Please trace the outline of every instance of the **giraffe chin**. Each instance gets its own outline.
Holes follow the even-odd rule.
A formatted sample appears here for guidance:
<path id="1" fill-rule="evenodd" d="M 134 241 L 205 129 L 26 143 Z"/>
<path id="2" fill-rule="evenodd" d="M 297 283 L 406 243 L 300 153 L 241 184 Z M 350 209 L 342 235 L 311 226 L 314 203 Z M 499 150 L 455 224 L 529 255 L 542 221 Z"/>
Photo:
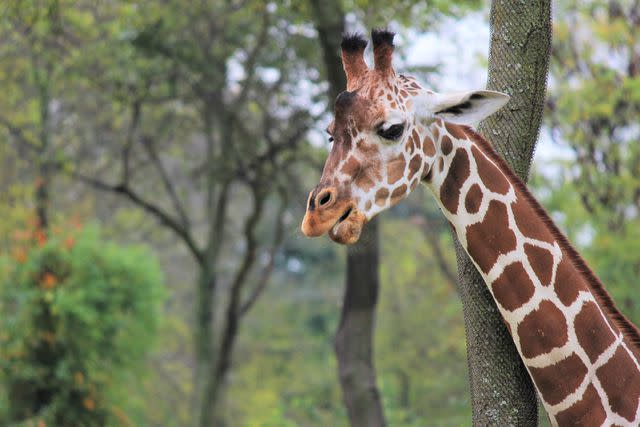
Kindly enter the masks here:
<path id="1" fill-rule="evenodd" d="M 354 244 L 359 240 L 362 230 L 367 221 L 365 215 L 353 209 L 353 211 L 343 220 L 336 223 L 328 232 L 329 237 L 335 242 L 341 244 Z"/>

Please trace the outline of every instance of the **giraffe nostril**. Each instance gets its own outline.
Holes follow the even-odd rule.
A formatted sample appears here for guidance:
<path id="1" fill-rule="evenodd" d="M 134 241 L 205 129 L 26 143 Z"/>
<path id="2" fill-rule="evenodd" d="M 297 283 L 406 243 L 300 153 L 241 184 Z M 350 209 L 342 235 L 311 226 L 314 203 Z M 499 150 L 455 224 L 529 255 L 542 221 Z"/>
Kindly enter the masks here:
<path id="1" fill-rule="evenodd" d="M 316 203 L 318 207 L 325 207 L 332 203 L 334 198 L 334 191 L 331 187 L 330 189 L 326 189 L 321 192 L 320 193 L 316 198 Z"/>

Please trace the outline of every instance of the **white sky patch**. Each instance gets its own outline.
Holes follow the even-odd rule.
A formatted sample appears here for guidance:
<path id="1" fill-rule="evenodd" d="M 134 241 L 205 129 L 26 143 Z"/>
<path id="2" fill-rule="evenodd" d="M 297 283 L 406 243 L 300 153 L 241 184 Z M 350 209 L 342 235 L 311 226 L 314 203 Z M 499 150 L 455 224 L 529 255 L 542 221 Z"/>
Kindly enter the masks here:
<path id="1" fill-rule="evenodd" d="M 442 92 L 480 89 L 485 87 L 487 76 L 486 66 L 480 62 L 486 62 L 489 48 L 490 32 L 485 12 L 475 12 L 461 18 L 444 18 L 434 32 L 424 33 L 408 32 L 405 37 L 408 43 L 406 66 L 440 66 L 439 73 L 433 75 L 432 81 L 423 82 L 437 91 Z"/>

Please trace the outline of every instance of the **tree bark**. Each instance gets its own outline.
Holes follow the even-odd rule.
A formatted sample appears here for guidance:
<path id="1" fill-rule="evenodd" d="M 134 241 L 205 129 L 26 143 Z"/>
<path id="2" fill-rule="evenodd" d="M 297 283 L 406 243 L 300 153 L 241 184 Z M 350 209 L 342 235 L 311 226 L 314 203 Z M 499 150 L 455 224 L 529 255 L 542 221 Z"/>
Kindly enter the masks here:
<path id="1" fill-rule="evenodd" d="M 376 377 L 373 359 L 373 333 L 375 322 L 375 311 L 377 303 L 379 286 L 378 261 L 378 222 L 376 218 L 366 226 L 358 244 L 351 247 L 347 255 L 347 276 L 341 318 L 335 340 L 335 349 L 339 366 L 339 377 L 351 426 L 373 427 L 386 425 L 380 397 L 376 384 Z"/>
<path id="2" fill-rule="evenodd" d="M 379 284 L 378 227 L 376 219 L 365 226 L 359 242 L 347 248 L 347 271 L 343 304 L 339 326 L 335 339 L 335 351 L 339 368 L 339 378 L 351 426 L 375 427 L 386 425 L 383 409 L 377 388 L 375 370 L 373 362 L 373 334 Z M 339 1 L 309 0 L 319 37 L 329 86 L 330 103 L 346 88 L 346 80 L 342 67 L 340 55 L 341 36 L 344 31 L 344 12 Z"/>
<path id="3" fill-rule="evenodd" d="M 505 108 L 483 122 L 479 129 L 521 179 L 527 180 L 542 118 L 551 45 L 551 14 L 550 0 L 520 2 L 505 0 L 494 0 L 491 9 L 491 44 L 490 48 L 488 89 L 509 93 L 511 99 Z M 471 394 L 473 425 L 537 425 L 537 400 L 535 390 L 493 299 L 486 285 L 465 252 L 456 239 L 460 295 L 463 302 Z"/>

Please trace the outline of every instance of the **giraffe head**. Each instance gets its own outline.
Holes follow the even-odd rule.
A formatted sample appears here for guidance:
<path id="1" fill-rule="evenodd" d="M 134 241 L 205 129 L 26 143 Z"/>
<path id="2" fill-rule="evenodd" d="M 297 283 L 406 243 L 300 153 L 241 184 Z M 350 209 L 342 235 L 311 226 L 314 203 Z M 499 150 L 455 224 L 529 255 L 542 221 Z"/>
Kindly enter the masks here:
<path id="1" fill-rule="evenodd" d="M 374 66 L 371 70 L 364 61 L 364 52 L 367 42 L 361 35 L 346 35 L 342 41 L 342 61 L 347 80 L 347 90 L 339 94 L 334 105 L 334 119 L 327 128 L 333 145 L 325 164 L 320 182 L 310 193 L 301 229 L 306 236 L 315 237 L 328 232 L 331 239 L 339 243 L 349 244 L 357 241 L 366 222 L 382 211 L 396 204 L 410 193 L 420 181 L 429 179 L 432 166 L 438 155 L 439 148 L 435 146 L 431 126 L 438 119 L 460 124 L 469 124 L 479 121 L 501 108 L 508 100 L 508 96 L 497 92 L 481 91 L 438 94 L 425 89 L 412 77 L 396 74 L 392 66 L 393 33 L 385 30 L 373 30 L 372 34 Z"/>

